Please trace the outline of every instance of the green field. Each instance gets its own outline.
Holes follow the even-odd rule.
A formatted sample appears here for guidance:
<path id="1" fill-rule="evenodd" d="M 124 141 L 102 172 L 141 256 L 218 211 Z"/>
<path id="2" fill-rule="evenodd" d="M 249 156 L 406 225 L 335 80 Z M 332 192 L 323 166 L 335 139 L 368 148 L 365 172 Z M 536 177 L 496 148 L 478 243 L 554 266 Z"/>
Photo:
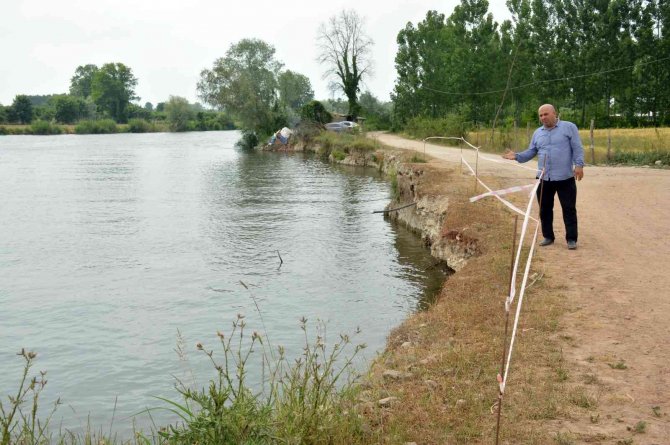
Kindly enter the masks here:
<path id="1" fill-rule="evenodd" d="M 670 128 L 664 127 L 662 128 L 606 129 L 598 129 L 594 130 L 593 140 L 595 163 L 615 163 L 639 165 L 654 165 L 659 159 L 664 167 L 670 165 Z M 488 151 L 501 152 L 508 148 L 518 151 L 525 150 L 534 129 L 520 128 L 515 129 L 505 128 L 507 129 L 496 130 L 493 142 L 491 144 L 491 129 L 484 129 L 470 131 L 466 137 L 468 141 Z M 585 160 L 588 164 L 593 162 L 591 150 L 591 138 L 589 129 L 581 129 L 580 134 L 585 152 Z"/>

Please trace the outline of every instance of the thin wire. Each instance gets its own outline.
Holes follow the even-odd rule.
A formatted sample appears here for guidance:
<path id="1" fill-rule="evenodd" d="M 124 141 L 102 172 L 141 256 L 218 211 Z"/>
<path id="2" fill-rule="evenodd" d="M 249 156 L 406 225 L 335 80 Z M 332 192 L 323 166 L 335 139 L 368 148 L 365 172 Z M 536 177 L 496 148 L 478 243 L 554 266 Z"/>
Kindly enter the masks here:
<path id="1" fill-rule="evenodd" d="M 621 71 L 638 66 L 644 66 L 668 60 L 670 60 L 670 56 L 655 60 L 613 69 L 585 74 L 545 80 L 540 80 L 508 88 L 483 92 L 469 92 L 465 93 L 461 92 L 449 92 L 435 89 L 425 86 L 421 88 L 446 95 L 483 95 L 501 93 L 506 91 L 520 89 L 538 84 L 558 81 L 575 79 Z"/>

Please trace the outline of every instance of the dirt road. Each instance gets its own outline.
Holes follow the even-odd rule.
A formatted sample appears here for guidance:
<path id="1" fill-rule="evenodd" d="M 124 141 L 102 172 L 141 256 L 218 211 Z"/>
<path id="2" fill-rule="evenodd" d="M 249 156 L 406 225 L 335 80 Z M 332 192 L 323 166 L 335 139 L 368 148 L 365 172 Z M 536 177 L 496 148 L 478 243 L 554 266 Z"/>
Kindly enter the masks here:
<path id="1" fill-rule="evenodd" d="M 554 425 L 556 430 L 568 432 L 579 443 L 603 443 L 670 444 L 670 170 L 627 167 L 587 167 L 583 179 L 578 185 L 579 246 L 576 251 L 568 251 L 563 241 L 565 232 L 557 199 L 555 217 L 556 244 L 538 249 L 538 254 L 545 264 L 548 277 L 565 290 L 571 311 L 561 320 L 565 359 L 571 364 L 571 379 L 598 381 L 597 403 L 590 418 L 563 420 Z M 460 150 L 408 140 L 392 135 L 375 132 L 372 136 L 388 146 L 422 152 L 443 162 L 460 163 Z M 533 172 L 517 168 L 512 161 L 499 163 L 480 161 L 478 170 L 484 175 L 495 176 L 502 186 L 528 183 L 534 176 Z M 499 159 L 498 155 L 486 155 L 491 158 Z M 536 167 L 532 161 L 524 165 Z M 468 159 L 475 160 L 470 152 Z"/>

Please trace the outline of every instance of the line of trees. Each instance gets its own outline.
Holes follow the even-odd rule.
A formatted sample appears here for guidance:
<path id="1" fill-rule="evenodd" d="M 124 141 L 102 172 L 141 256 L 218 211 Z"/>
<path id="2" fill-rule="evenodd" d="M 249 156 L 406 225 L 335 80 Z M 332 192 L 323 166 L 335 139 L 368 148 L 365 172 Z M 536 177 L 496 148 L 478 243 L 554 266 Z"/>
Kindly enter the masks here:
<path id="1" fill-rule="evenodd" d="M 135 91 L 138 80 L 133 74 L 131 68 L 121 63 L 108 63 L 99 67 L 92 64 L 78 66 L 71 79 L 68 94 L 40 95 L 17 95 L 11 105 L 4 107 L 0 104 L 0 124 L 29 124 L 36 122 L 58 124 L 74 124 L 81 122 L 104 120 L 111 120 L 112 124 L 119 123 L 130 123 L 132 128 L 144 131 L 154 131 L 168 128 L 173 131 L 198 131 L 235 129 L 235 122 L 224 113 L 205 109 L 202 105 L 189 103 L 185 98 L 171 96 L 167 102 L 161 102 L 154 106 L 150 101 L 141 106 L 135 102 L 140 100 Z"/>
<path id="2" fill-rule="evenodd" d="M 540 104 L 549 102 L 558 105 L 562 116 L 584 127 L 592 117 L 603 126 L 670 125 L 670 2 L 663 0 L 511 0 L 507 2 L 513 18 L 500 24 L 494 21 L 486 0 L 463 0 L 448 17 L 436 11 L 429 11 L 424 20 L 414 25 L 410 23 L 396 36 L 399 47 L 396 57 L 397 81 L 392 95 L 395 125 L 400 128 L 416 117 L 438 118 L 454 115 L 472 123 L 491 124 L 498 111 L 503 119 L 536 122 L 535 111 Z"/>

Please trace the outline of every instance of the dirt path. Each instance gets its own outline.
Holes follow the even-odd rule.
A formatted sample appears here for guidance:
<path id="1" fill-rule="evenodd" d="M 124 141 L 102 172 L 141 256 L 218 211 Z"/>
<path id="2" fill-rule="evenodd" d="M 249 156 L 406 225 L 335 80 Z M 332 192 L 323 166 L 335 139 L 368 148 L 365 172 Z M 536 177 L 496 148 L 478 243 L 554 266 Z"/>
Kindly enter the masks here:
<path id="1" fill-rule="evenodd" d="M 555 225 L 557 241 L 554 245 L 539 249 L 538 255 L 545 261 L 548 278 L 565 291 L 572 309 L 562 320 L 565 358 L 571 365 L 571 378 L 578 381 L 598 379 L 600 392 L 594 395 L 598 401 L 590 418 L 556 422 L 554 429 L 570 433 L 577 443 L 670 444 L 670 170 L 624 167 L 586 167 L 584 179 L 578 183 L 579 247 L 575 252 L 566 250 L 560 206 L 556 200 Z M 528 183 L 534 173 L 503 163 L 480 161 L 480 173 L 498 177 L 502 186 Z M 375 132 L 372 137 L 389 146 L 423 152 L 424 143 Z M 442 161 L 460 162 L 460 150 L 428 144 L 424 148 L 426 154 Z M 525 165 L 535 167 L 532 161 Z"/>

